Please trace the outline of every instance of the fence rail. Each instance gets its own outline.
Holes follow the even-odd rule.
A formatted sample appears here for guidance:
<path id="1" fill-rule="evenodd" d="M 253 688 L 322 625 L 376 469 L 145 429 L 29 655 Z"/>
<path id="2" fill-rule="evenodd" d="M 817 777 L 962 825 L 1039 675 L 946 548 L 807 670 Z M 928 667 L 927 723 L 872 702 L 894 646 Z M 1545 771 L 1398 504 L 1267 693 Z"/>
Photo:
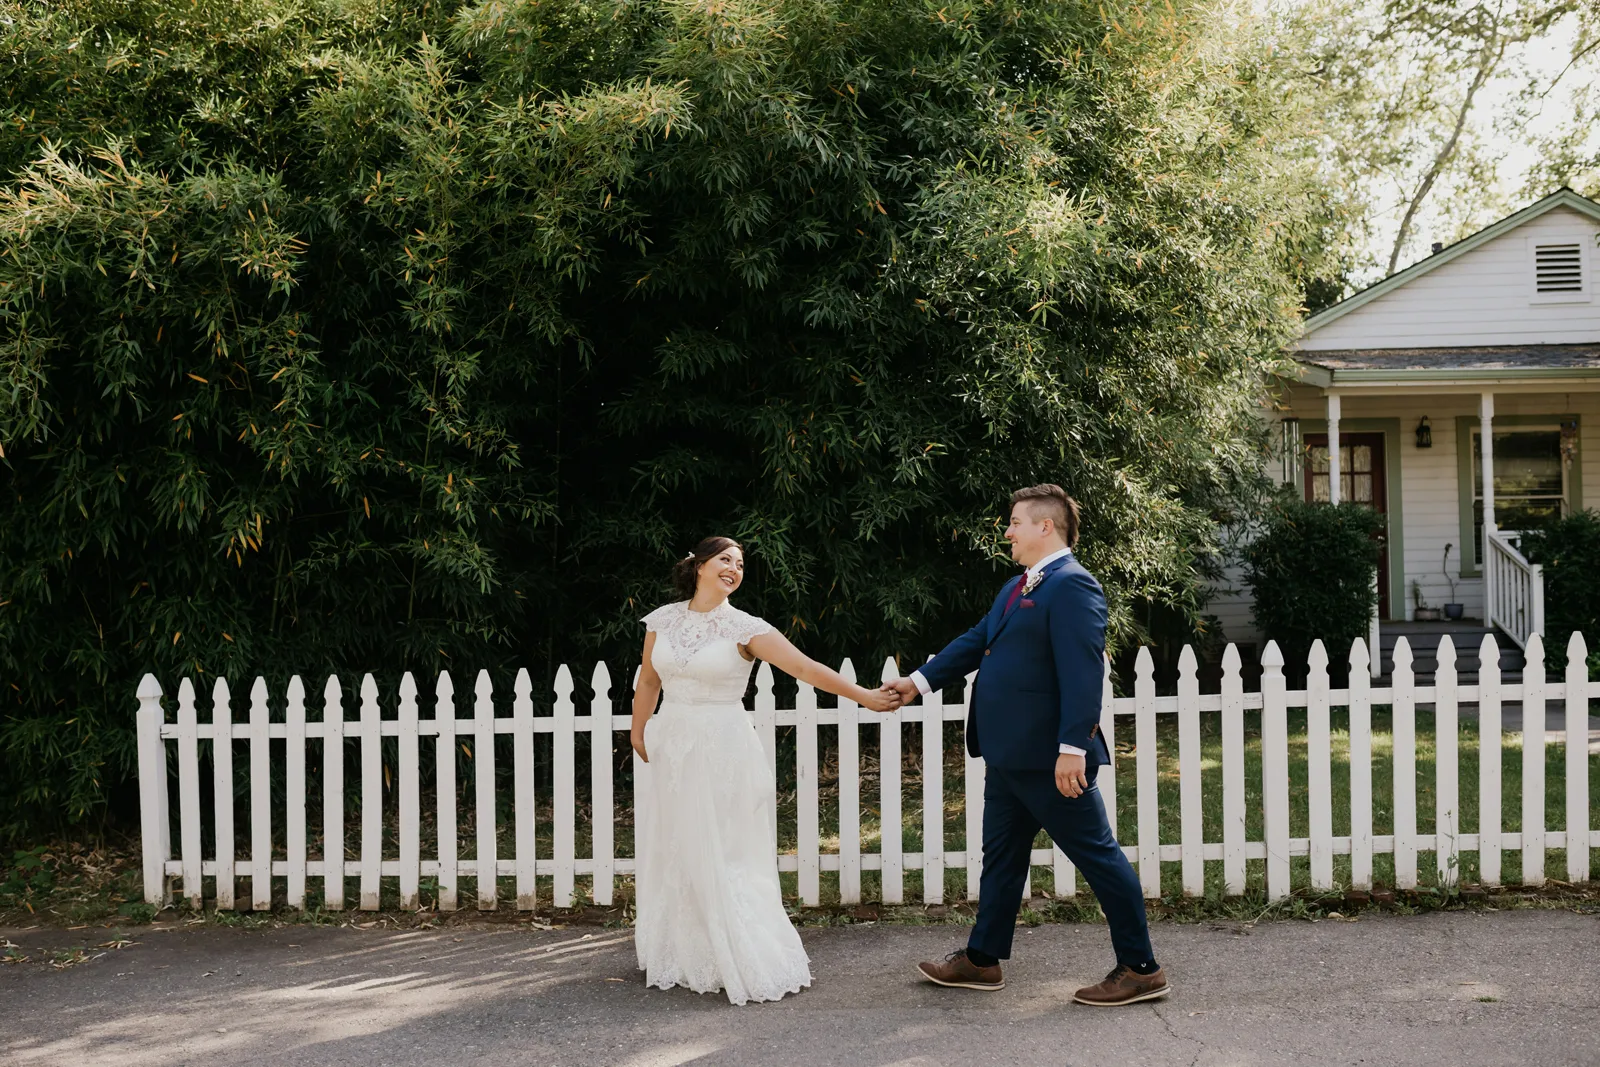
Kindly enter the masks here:
<path id="1" fill-rule="evenodd" d="M 1244 893 L 1248 860 L 1264 860 L 1266 894 L 1276 900 L 1291 891 L 1291 857 L 1309 856 L 1309 888 L 1333 890 L 1335 856 L 1350 856 L 1350 886 L 1371 889 L 1374 855 L 1392 854 L 1397 888 L 1417 887 L 1419 853 L 1434 852 L 1440 885 L 1457 884 L 1463 853 L 1476 853 L 1482 881 L 1497 884 L 1505 851 L 1520 853 L 1523 883 L 1544 882 L 1546 849 L 1566 849 L 1566 881 L 1586 881 L 1600 830 L 1590 828 L 1588 702 L 1600 696 L 1600 682 L 1587 679 L 1585 640 L 1574 633 L 1563 680 L 1547 680 L 1540 637 L 1530 636 L 1521 684 L 1501 683 L 1497 642 L 1486 636 L 1479 650 L 1478 685 L 1457 685 L 1456 652 L 1448 636 L 1441 642 L 1434 685 L 1416 686 L 1408 641 L 1396 643 L 1392 686 L 1372 686 L 1365 641 L 1351 648 L 1348 688 L 1332 688 L 1323 645 L 1313 646 L 1305 689 L 1287 689 L 1279 647 L 1266 645 L 1260 691 L 1244 692 L 1237 650 L 1227 647 L 1219 692 L 1200 694 L 1195 654 L 1183 650 L 1176 696 L 1157 696 L 1150 654 L 1140 650 L 1132 697 L 1113 698 L 1107 673 L 1100 727 L 1114 752 L 1118 730 L 1134 729 L 1134 782 L 1119 789 L 1115 765 L 1101 768 L 1099 782 L 1114 832 L 1120 816 L 1135 818 L 1137 843 L 1126 847 L 1148 898 L 1161 895 L 1161 863 L 1178 863 L 1184 895 L 1204 894 L 1207 863 L 1220 864 L 1224 893 Z M 401 908 L 418 908 L 420 879 L 436 879 L 438 908 L 456 910 L 461 878 L 475 878 L 477 907 L 497 908 L 499 878 L 514 878 L 517 909 L 534 908 L 538 878 L 551 878 L 554 905 L 572 906 L 578 876 L 590 877 L 593 902 L 613 904 L 616 879 L 634 872 L 634 858 L 615 854 L 618 793 L 613 777 L 614 733 L 629 730 L 629 717 L 611 713 L 609 670 L 602 662 L 593 672 L 590 714 L 577 714 L 571 670 L 559 668 L 552 715 L 535 715 L 528 672 L 518 671 L 506 715 L 485 671 L 476 676 L 470 717 L 458 717 L 452 677 L 436 679 L 432 717 L 422 718 L 414 677 L 403 676 L 393 719 L 384 719 L 373 676 L 362 679 L 357 717 L 344 716 L 344 687 L 332 676 L 323 688 L 321 721 L 308 719 L 305 688 L 297 676 L 284 691 L 281 721 L 272 721 L 266 681 L 253 682 L 247 717 L 234 719 L 227 681 L 214 683 L 210 722 L 200 722 L 193 683 L 181 680 L 174 719 L 168 722 L 159 682 L 148 674 L 139 686 L 138 743 L 145 896 L 152 905 L 170 902 L 175 879 L 191 906 L 202 906 L 203 879 L 214 878 L 216 907 L 269 910 L 278 878 L 290 908 L 305 908 L 308 880 L 321 878 L 326 908 L 345 908 L 345 878 L 357 879 L 359 908 L 378 909 L 380 878 L 397 878 Z M 883 833 L 879 852 L 863 852 L 861 726 L 878 731 L 877 805 L 882 827 L 903 827 L 902 743 L 906 725 L 964 721 L 967 707 L 938 693 L 888 716 L 865 712 L 850 702 L 819 709 L 814 689 L 800 685 L 792 708 L 776 708 L 770 667 L 759 667 L 752 717 L 768 759 L 777 770 L 777 727 L 794 727 L 795 851 L 776 857 L 780 870 L 796 873 L 801 902 L 820 904 L 822 873 L 837 872 L 840 903 L 860 903 L 863 871 L 879 871 L 882 903 L 904 903 L 906 871 L 921 870 L 923 903 L 944 902 L 946 870 L 965 870 L 965 898 L 977 899 L 980 850 L 946 847 L 945 730 L 921 728 L 921 851 L 904 849 L 901 833 Z M 1521 833 L 1501 830 L 1503 745 L 1482 746 L 1478 762 L 1479 821 L 1474 833 L 1460 825 L 1459 743 L 1461 706 L 1476 705 L 1481 736 L 1500 736 L 1503 705 L 1522 705 Z M 1393 709 L 1393 832 L 1374 833 L 1372 708 Z M 1156 722 L 1177 716 L 1178 840 L 1161 840 Z M 1288 711 L 1306 709 L 1308 835 L 1292 837 Z M 838 846 L 823 852 L 820 813 L 819 731 L 837 730 Z M 1435 825 L 1418 827 L 1416 711 L 1434 706 Z M 1331 712 L 1349 709 L 1349 834 L 1334 834 Z M 1564 826 L 1546 827 L 1546 727 L 1564 721 L 1566 734 Z M 1261 839 L 1247 839 L 1245 712 L 1260 711 Z M 511 736 L 513 856 L 499 857 L 495 738 Z M 474 857 L 460 855 L 456 744 L 472 745 Z M 983 763 L 961 753 L 965 842 L 981 841 Z M 577 737 L 589 734 L 590 856 L 577 856 Z M 396 738 L 397 850 L 385 855 L 382 738 Z M 249 855 L 238 857 L 234 814 L 235 748 L 248 745 Z M 346 858 L 346 749 L 359 745 L 359 848 Z M 308 851 L 307 766 L 320 746 L 323 855 Z M 433 738 L 435 848 L 422 853 L 422 752 Z M 1057 897 L 1076 893 L 1076 877 L 1067 856 L 1052 848 L 1033 850 L 1033 865 L 1052 871 Z M 1202 785 L 1217 774 L 1221 780 L 1221 840 L 1204 840 Z M 1201 754 L 1201 715 L 1219 716 L 1221 768 L 1205 770 Z M 552 734 L 551 793 L 537 796 L 534 737 Z M 209 812 L 201 800 L 200 742 L 211 742 L 214 789 Z M 276 811 L 271 792 L 274 741 L 280 739 L 286 795 Z M 537 855 L 536 817 L 543 799 L 551 814 L 549 854 Z M 175 754 L 178 851 L 170 841 Z M 216 845 L 202 855 L 202 824 L 209 816 Z M 282 859 L 275 856 L 274 821 L 282 820 Z M 235 895 L 240 876 L 250 877 L 249 900 Z M 634 756 L 634 781 L 650 770 Z"/>

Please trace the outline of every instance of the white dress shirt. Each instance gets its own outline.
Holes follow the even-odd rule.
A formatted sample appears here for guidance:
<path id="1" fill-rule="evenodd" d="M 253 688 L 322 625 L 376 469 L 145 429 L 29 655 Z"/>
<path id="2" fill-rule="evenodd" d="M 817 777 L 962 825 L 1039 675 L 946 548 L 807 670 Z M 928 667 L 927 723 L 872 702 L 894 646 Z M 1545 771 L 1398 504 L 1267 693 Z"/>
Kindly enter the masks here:
<path id="1" fill-rule="evenodd" d="M 1057 560 L 1071 555 L 1071 549 L 1063 548 L 1043 558 L 1027 569 L 1024 581 L 1024 587 L 1035 579 L 1044 568 Z M 923 696 L 929 695 L 932 689 L 920 671 L 914 671 L 909 677 Z M 1060 753 L 1082 756 L 1086 754 L 1083 749 L 1063 743 L 1059 745 Z"/>

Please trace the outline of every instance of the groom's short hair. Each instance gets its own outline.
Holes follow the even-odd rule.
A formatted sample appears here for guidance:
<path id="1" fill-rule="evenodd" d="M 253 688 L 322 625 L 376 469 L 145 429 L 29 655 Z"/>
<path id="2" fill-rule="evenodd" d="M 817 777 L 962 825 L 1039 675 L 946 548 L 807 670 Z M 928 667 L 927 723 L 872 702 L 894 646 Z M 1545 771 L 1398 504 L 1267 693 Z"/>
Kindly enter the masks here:
<path id="1" fill-rule="evenodd" d="M 1026 502 L 1030 514 L 1036 522 L 1046 518 L 1052 519 L 1068 547 L 1075 548 L 1079 532 L 1079 504 L 1064 489 L 1052 483 L 1045 483 L 1020 489 L 1012 494 L 1011 501 L 1013 507 Z"/>

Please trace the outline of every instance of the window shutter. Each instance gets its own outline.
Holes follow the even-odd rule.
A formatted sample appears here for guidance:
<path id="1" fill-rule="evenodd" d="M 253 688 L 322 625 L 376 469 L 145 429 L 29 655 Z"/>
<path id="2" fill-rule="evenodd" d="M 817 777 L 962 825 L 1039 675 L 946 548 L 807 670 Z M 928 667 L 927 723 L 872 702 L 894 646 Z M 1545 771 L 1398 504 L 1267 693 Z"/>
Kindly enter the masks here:
<path id="1" fill-rule="evenodd" d="M 1584 291 L 1581 248 L 1578 242 L 1535 245 L 1535 287 L 1537 294 L 1580 293 Z"/>

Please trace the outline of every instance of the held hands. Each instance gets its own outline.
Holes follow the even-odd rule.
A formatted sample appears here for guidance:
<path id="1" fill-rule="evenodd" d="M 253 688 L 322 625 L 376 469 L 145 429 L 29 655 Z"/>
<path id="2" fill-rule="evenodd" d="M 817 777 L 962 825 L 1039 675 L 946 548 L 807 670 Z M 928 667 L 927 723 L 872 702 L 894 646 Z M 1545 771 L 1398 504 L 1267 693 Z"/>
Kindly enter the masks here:
<path id="1" fill-rule="evenodd" d="M 884 713 L 894 712 L 906 702 L 900 692 L 890 684 L 886 684 L 876 690 L 864 690 L 857 702 L 866 709 L 873 712 Z"/>

